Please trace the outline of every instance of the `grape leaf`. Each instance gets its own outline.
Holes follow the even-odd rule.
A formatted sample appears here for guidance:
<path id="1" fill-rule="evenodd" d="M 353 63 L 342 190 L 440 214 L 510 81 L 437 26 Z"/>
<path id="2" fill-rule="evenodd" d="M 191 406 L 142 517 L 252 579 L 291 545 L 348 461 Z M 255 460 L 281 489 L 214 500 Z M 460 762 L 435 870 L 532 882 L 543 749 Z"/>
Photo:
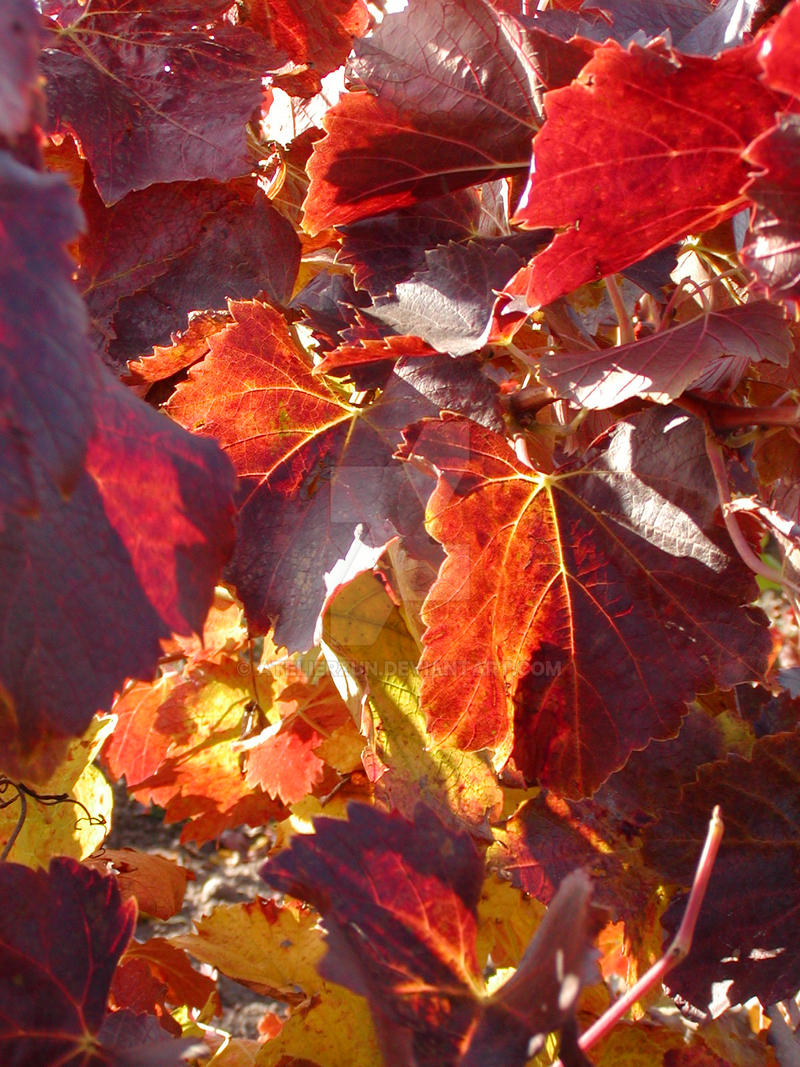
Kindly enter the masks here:
<path id="1" fill-rule="evenodd" d="M 701 425 L 666 408 L 617 425 L 603 451 L 581 466 L 552 475 L 539 474 L 518 461 L 504 439 L 452 415 L 410 427 L 401 456 L 423 456 L 440 471 L 439 483 L 428 504 L 429 528 L 448 555 L 423 609 L 422 701 L 433 737 L 470 749 L 495 748 L 500 755 L 511 752 L 525 775 L 573 798 L 589 794 L 636 749 L 676 733 L 687 700 L 715 679 L 725 686 L 764 672 L 768 646 L 763 618 L 745 606 L 753 597 L 753 582 L 715 520 L 716 488 L 704 451 Z M 507 694 L 516 699 L 513 729 Z"/>
<path id="2" fill-rule="evenodd" d="M 314 684 L 297 681 L 281 692 L 276 702 L 281 715 L 280 720 L 241 744 L 240 750 L 247 750 L 245 778 L 249 785 L 256 785 L 274 798 L 279 798 L 285 804 L 290 805 L 304 798 L 322 781 L 326 761 L 316 751 L 326 738 L 330 738 L 335 730 L 351 722 L 350 714 L 329 677 L 324 676 Z"/>
<path id="3" fill-rule="evenodd" d="M 756 996 L 766 1005 L 793 995 L 800 982 L 800 968 L 794 948 L 799 934 L 800 900 L 795 872 L 798 860 L 800 737 L 796 731 L 760 738 L 755 742 L 750 761 L 735 755 L 700 767 L 696 781 L 684 785 L 679 803 L 663 813 L 657 823 L 646 831 L 646 855 L 666 879 L 685 887 L 692 880 L 692 863 L 702 842 L 709 811 L 719 803 L 726 828 L 693 941 L 690 960 L 670 973 L 668 986 L 702 1009 L 711 1001 L 712 983 L 723 982 L 731 1004 Z M 676 929 L 684 904 L 679 899 L 666 912 L 665 922 L 669 931 Z"/>
<path id="4" fill-rule="evenodd" d="M 76 0 L 45 0 L 43 11 L 58 20 L 42 57 L 51 122 L 56 132 L 73 132 L 91 166 L 96 186 L 107 205 L 120 200 L 126 193 L 159 182 L 204 178 L 222 181 L 247 173 L 251 167 L 246 150 L 246 125 L 261 102 L 261 80 L 268 70 L 282 66 L 283 57 L 266 47 L 263 38 L 244 27 L 231 25 L 223 16 L 230 4 L 220 1 L 163 6 L 157 11 L 139 0 L 111 0 L 87 8 Z"/>
<path id="5" fill-rule="evenodd" d="M 113 803 L 110 786 L 101 772 L 93 763 L 103 743 L 115 726 L 113 717 L 94 717 L 84 735 L 70 740 L 65 755 L 54 772 L 44 781 L 37 783 L 36 792 L 45 796 L 60 796 L 64 801 L 55 803 L 41 802 L 28 796 L 24 821 L 9 854 L 14 861 L 33 867 L 46 867 L 52 856 L 59 855 L 82 859 L 99 847 L 109 832 Z M 5 848 L 21 814 L 19 800 L 0 808 L 0 849 Z M 6 789 L 5 801 L 11 800 Z"/>
<path id="6" fill-rule="evenodd" d="M 249 669 L 241 660 L 223 659 L 218 663 L 207 662 L 190 669 L 185 677 L 168 689 L 159 705 L 156 697 L 125 701 L 122 742 L 113 739 L 105 755 L 115 775 L 127 775 L 129 792 L 144 802 L 154 802 L 165 808 L 168 821 L 192 820 L 183 827 L 181 839 L 202 842 L 218 835 L 225 828 L 247 822 L 257 825 L 284 812 L 283 806 L 246 782 L 234 742 L 241 738 L 245 703 L 252 697 Z M 138 758 L 138 739 L 143 733 L 151 739 L 147 760 Z M 128 759 L 141 770 L 155 766 L 144 779 L 134 779 Z"/>
<path id="7" fill-rule="evenodd" d="M 98 708 L 107 708 L 126 677 L 151 677 L 160 654 L 159 638 L 201 630 L 219 571 L 230 549 L 230 466 L 212 443 L 191 438 L 109 378 L 93 396 L 97 429 L 89 445 L 86 470 L 68 499 L 44 483 L 39 489 L 41 515 L 9 519 L 0 535 L 0 566 L 9 579 L 0 590 L 0 615 L 3 619 L 0 664 L 4 700 L 0 701 L 0 733 L 7 753 L 6 770 L 10 774 L 17 758 L 33 752 L 50 735 L 80 735 Z"/>
<path id="8" fill-rule="evenodd" d="M 323 983 L 320 993 L 295 1010 L 285 1022 L 277 1035 L 261 1047 L 256 1063 L 257 1067 L 375 1067 L 379 1064 L 390 1067 L 381 1051 L 367 1004 L 364 999 L 339 987 Z"/>
<path id="9" fill-rule="evenodd" d="M 600 5 L 604 12 L 611 15 L 615 39 L 626 44 L 641 30 L 650 38 L 664 35 L 668 30 L 676 48 L 685 53 L 711 55 L 742 42 L 743 33 L 748 30 L 759 0 L 723 0 L 715 7 L 707 0 L 602 0 Z"/>
<path id="10" fill-rule="evenodd" d="M 402 427 L 417 414 L 432 414 L 436 408 L 420 393 L 395 375 L 378 401 L 363 409 L 352 408 L 318 378 L 291 339 L 281 313 L 261 303 L 231 304 L 235 324 L 210 339 L 211 354 L 190 372 L 190 381 L 179 386 L 167 407 L 171 415 L 188 428 L 215 436 L 231 459 L 240 477 L 237 547 L 228 574 L 244 604 L 251 625 L 265 632 L 275 622 L 275 642 L 292 650 L 310 648 L 325 595 L 324 575 L 359 542 L 377 552 L 399 533 L 418 532 L 424 477 L 390 461 Z"/>
<path id="11" fill-rule="evenodd" d="M 120 849 L 103 849 L 85 861 L 85 865 L 116 877 L 123 900 L 132 898 L 136 900 L 139 912 L 165 920 L 176 914 L 180 909 L 183 902 L 189 871 L 174 861 L 156 854 L 142 852 L 128 847 Z"/>
<path id="12" fill-rule="evenodd" d="M 794 114 L 782 114 L 776 125 L 754 141 L 746 150 L 745 159 L 758 168 L 743 190 L 756 206 L 751 223 L 752 236 L 742 251 L 742 261 L 772 297 L 783 299 L 795 299 L 800 293 L 800 179 L 797 174 L 800 163 L 800 117 Z"/>
<path id="13" fill-rule="evenodd" d="M 122 960 L 137 960 L 145 963 L 153 975 L 166 988 L 165 999 L 175 1006 L 187 1005 L 201 1010 L 215 993 L 216 985 L 212 979 L 194 969 L 185 950 L 175 943 L 176 938 L 150 937 L 146 942 L 129 941 Z"/>
<path id="14" fill-rule="evenodd" d="M 780 17 L 759 40 L 760 46 L 759 58 L 764 71 L 765 82 L 772 87 L 795 96 L 800 96 L 800 65 L 796 46 L 798 33 L 800 32 L 800 3 L 796 0 L 792 0 L 785 7 Z"/>
<path id="15" fill-rule="evenodd" d="M 419 804 L 413 822 L 360 805 L 349 805 L 349 821 L 315 819 L 315 835 L 294 837 L 289 849 L 271 858 L 260 872 L 271 887 L 311 901 L 323 914 L 330 949 L 320 965 L 322 975 L 368 997 L 387 1064 L 483 1064 L 490 1049 L 496 1061 L 521 1067 L 527 1062 L 531 1038 L 541 1038 L 569 1017 L 587 969 L 590 922 L 588 878 L 577 872 L 566 881 L 515 974 L 490 999 L 484 996 L 475 943 L 483 864 L 467 834 L 447 833 L 434 813 Z"/>
<path id="16" fill-rule="evenodd" d="M 87 314 L 71 282 L 73 265 L 64 248 L 81 228 L 81 216 L 72 191 L 60 175 L 41 174 L 21 165 L 6 152 L 0 150 L 0 317 L 4 323 L 0 349 L 0 391 L 4 400 L 0 417 L 0 457 L 4 476 L 0 485 L 0 508 L 33 513 L 42 505 L 37 485 L 43 479 L 68 494 L 78 482 L 94 425 L 93 411 L 86 399 L 95 379 L 94 358 L 87 343 Z"/>
<path id="17" fill-rule="evenodd" d="M 362 36 L 369 27 L 370 17 L 364 0 L 328 0 L 324 5 L 311 0 L 245 0 L 245 24 L 265 36 L 277 51 L 287 54 L 296 65 L 310 68 L 306 92 L 309 96 L 320 89 L 320 79 L 341 65 L 351 50 L 353 38 Z M 285 79 L 279 79 L 278 84 L 285 84 Z"/>
<path id="18" fill-rule="evenodd" d="M 405 11 L 387 16 L 372 36 L 356 42 L 352 72 L 368 91 L 344 94 L 323 120 L 328 135 L 316 143 L 308 168 L 311 183 L 305 205 L 305 229 L 314 234 L 331 225 L 350 223 L 366 217 L 411 206 L 425 199 L 523 169 L 530 157 L 530 139 L 539 122 L 536 103 L 536 76 L 517 24 L 479 0 L 411 0 Z M 475 55 L 481 56 L 481 76 L 475 80 Z"/>
<path id="19" fill-rule="evenodd" d="M 469 828 L 477 837 L 487 837 L 489 819 L 500 814 L 502 797 L 490 765 L 483 754 L 468 754 L 444 744 L 434 745 L 427 731 L 419 700 L 420 679 L 416 668 L 419 649 L 383 585 L 371 574 L 362 574 L 341 589 L 328 605 L 323 620 L 323 641 L 335 658 L 331 664 L 341 688 L 344 677 L 349 677 L 348 693 L 353 711 L 362 716 L 368 707 L 371 716 L 370 751 L 389 769 L 375 784 L 376 794 L 390 807 L 411 818 L 417 803 L 422 800 L 447 825 L 458 829 Z"/>
<path id="20" fill-rule="evenodd" d="M 354 282 L 358 288 L 367 290 L 373 297 L 393 293 L 397 283 L 407 278 L 425 265 L 425 251 L 444 244 L 477 236 L 480 216 L 480 202 L 474 189 L 465 189 L 423 201 L 406 208 L 356 222 L 341 228 L 342 242 L 336 261 L 352 267 Z"/>
<path id="21" fill-rule="evenodd" d="M 219 906 L 196 923 L 196 932 L 171 938 L 169 944 L 190 954 L 258 993 L 294 1005 L 314 996 L 322 990 L 324 983 L 318 972 L 318 965 L 324 952 L 324 941 L 315 912 L 290 900 L 279 906 L 275 901 L 258 897 L 247 903 Z"/>
<path id="22" fill-rule="evenodd" d="M 521 272 L 507 291 L 525 293 L 530 305 L 543 305 L 583 284 L 620 270 L 691 231 L 708 229 L 735 213 L 744 203 L 740 191 L 747 174 L 740 152 L 773 122 L 778 98 L 760 83 L 756 44 L 732 49 L 715 59 L 682 55 L 657 43 L 646 49 L 633 45 L 627 51 L 611 40 L 598 48 L 575 83 L 546 95 L 547 122 L 534 140 L 534 161 L 526 195 L 515 220 L 527 226 L 561 228 L 554 241 Z"/>
<path id="23" fill-rule="evenodd" d="M 0 1051 L 6 1064 L 65 1063 L 99 1064 L 105 1061 L 92 1053 L 98 1046 L 96 1035 L 102 1023 L 112 976 L 135 925 L 136 907 L 130 902 L 123 903 L 114 879 L 88 870 L 72 859 L 57 858 L 50 861 L 49 871 L 35 870 L 10 862 L 0 864 Z"/>
<path id="24" fill-rule="evenodd" d="M 184 1067 L 188 1057 L 206 1055 L 208 1050 L 204 1043 L 190 1038 L 176 1038 L 168 1036 L 153 1016 L 124 1009 L 107 1014 L 98 1034 L 101 1041 L 103 1058 L 100 1062 L 111 1067 Z M 89 1061 L 93 1067 L 96 1061 Z"/>
<path id="25" fill-rule="evenodd" d="M 540 365 L 540 377 L 560 396 L 568 397 L 585 408 L 598 409 L 613 407 L 636 395 L 664 404 L 681 395 L 720 357 L 741 357 L 743 372 L 749 362 L 767 359 L 785 366 L 794 344 L 780 308 L 765 301 L 757 301 L 709 313 L 674 328 L 610 350 L 545 355 Z"/>
<path id="26" fill-rule="evenodd" d="M 378 299 L 364 314 L 388 325 L 398 334 L 419 336 L 437 350 L 455 356 L 463 356 L 480 348 L 492 339 L 498 327 L 492 316 L 497 291 L 501 290 L 542 241 L 539 233 L 496 238 L 473 239 L 465 243 L 450 242 L 425 252 L 426 265 L 407 280 L 396 284 L 394 296 Z"/>
<path id="27" fill-rule="evenodd" d="M 0 13 L 0 136 L 10 140 L 26 131 L 30 123 L 33 110 L 38 73 L 37 62 L 40 48 L 38 18 L 35 4 L 30 0 L 8 0 Z"/>

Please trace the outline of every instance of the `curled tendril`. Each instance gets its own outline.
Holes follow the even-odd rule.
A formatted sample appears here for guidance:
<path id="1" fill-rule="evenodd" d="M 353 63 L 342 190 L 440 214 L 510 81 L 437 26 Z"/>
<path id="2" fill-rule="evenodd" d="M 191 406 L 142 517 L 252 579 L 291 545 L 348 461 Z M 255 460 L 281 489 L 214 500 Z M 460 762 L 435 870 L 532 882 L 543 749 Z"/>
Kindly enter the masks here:
<path id="1" fill-rule="evenodd" d="M 53 794 L 42 794 L 21 782 L 17 782 L 0 775 L 0 810 L 5 809 L 17 801 L 20 803 L 20 812 L 13 830 L 0 854 L 0 863 L 7 859 L 21 831 L 26 818 L 29 798 L 40 804 L 51 805 L 63 803 L 70 803 L 81 809 L 85 817 L 79 816 L 76 820 L 76 827 L 86 820 L 90 826 L 107 825 L 104 815 L 93 815 L 83 803 L 67 793 Z M 13 791 L 13 795 L 6 797 L 9 790 Z"/>

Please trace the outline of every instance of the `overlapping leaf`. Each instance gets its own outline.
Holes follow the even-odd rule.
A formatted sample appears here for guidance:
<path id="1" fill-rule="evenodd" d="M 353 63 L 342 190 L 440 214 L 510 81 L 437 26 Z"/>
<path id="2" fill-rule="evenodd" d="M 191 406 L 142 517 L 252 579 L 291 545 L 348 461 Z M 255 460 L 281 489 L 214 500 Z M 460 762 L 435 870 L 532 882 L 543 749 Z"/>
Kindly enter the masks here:
<path id="1" fill-rule="evenodd" d="M 753 597 L 753 582 L 715 522 L 716 489 L 703 450 L 701 426 L 667 408 L 618 425 L 602 452 L 581 467 L 551 476 L 540 475 L 518 461 L 504 440 L 454 416 L 412 427 L 402 454 L 424 456 L 441 474 L 428 506 L 429 528 L 448 554 L 425 605 L 425 647 L 420 664 L 423 703 L 433 736 L 472 750 L 489 746 L 514 757 L 526 775 L 573 797 L 589 794 L 638 747 L 676 733 L 685 702 L 713 679 L 726 686 L 764 671 L 768 645 L 763 623 L 745 606 Z M 513 728 L 508 697 L 516 699 Z"/>
<path id="2" fill-rule="evenodd" d="M 229 464 L 212 443 L 193 439 L 110 380 L 94 393 L 96 429 L 86 457 L 87 467 L 68 498 L 41 480 L 37 489 L 42 511 L 36 516 L 9 518 L 0 536 L 0 566 L 5 577 L 0 594 L 3 639 L 0 643 L 0 676 L 4 692 L 0 718 L 6 770 L 10 775 L 19 757 L 33 754 L 49 735 L 81 734 L 98 708 L 107 708 L 127 677 L 151 677 L 160 654 L 159 638 L 201 630 L 219 571 L 229 552 L 231 535 L 231 477 Z"/>
<path id="3" fill-rule="evenodd" d="M 708 313 L 687 323 L 611 350 L 546 355 L 540 365 L 540 376 L 560 396 L 566 396 L 585 408 L 600 409 L 612 407 L 637 395 L 660 403 L 669 403 L 694 383 L 713 362 L 725 356 L 740 358 L 740 375 L 749 363 L 766 359 L 785 365 L 794 344 L 779 307 L 764 301 L 757 302 Z"/>
<path id="4" fill-rule="evenodd" d="M 311 184 L 305 206 L 305 227 L 313 234 L 332 224 L 351 223 L 374 214 L 406 208 L 422 200 L 526 168 L 530 155 L 530 139 L 539 122 L 536 100 L 536 77 L 532 62 L 524 50 L 521 30 L 513 21 L 492 10 L 483 0 L 412 0 L 404 12 L 388 16 L 372 36 L 356 43 L 352 72 L 369 91 L 344 95 L 324 119 L 327 136 L 316 144 L 308 168 Z M 476 60 L 480 65 L 480 78 L 476 78 Z"/>
<path id="5" fill-rule="evenodd" d="M 282 66 L 283 56 L 267 48 L 260 35 L 224 20 L 227 2 L 187 3 L 154 9 L 138 0 L 116 0 L 85 6 L 74 0 L 47 0 L 42 9 L 57 20 L 43 57 L 50 116 L 56 130 L 73 132 L 91 165 L 94 179 L 106 204 L 114 203 L 127 193 L 160 182 L 206 178 L 224 181 L 251 170 L 246 150 L 246 126 L 261 101 L 261 80 L 268 70 Z"/>
<path id="6" fill-rule="evenodd" d="M 162 183 L 128 195 L 107 209 L 89 182 L 84 184 L 81 201 L 89 226 L 78 247 L 79 267 L 77 282 L 86 299 L 95 331 L 115 364 L 169 342 L 171 332 L 186 329 L 188 313 L 200 309 L 223 309 L 227 298 L 249 298 L 261 292 L 279 303 L 290 296 L 299 261 L 299 242 L 291 225 L 273 208 L 251 179 L 224 186 L 210 181 Z"/>
<path id="7" fill-rule="evenodd" d="M 0 455 L 4 475 L 0 487 L 0 508 L 32 513 L 42 506 L 39 484 L 68 493 L 78 482 L 94 424 L 94 411 L 86 399 L 95 384 L 94 358 L 88 346 L 86 312 L 70 281 L 73 265 L 63 247 L 76 237 L 82 221 L 74 196 L 62 176 L 34 172 L 14 160 L 8 152 L 2 151 L 0 157 L 0 311 L 4 329 L 0 345 L 0 385 L 4 409 L 0 419 Z"/>
<path id="8" fill-rule="evenodd" d="M 349 676 L 352 707 L 363 714 L 365 699 L 372 721 L 365 744 L 385 773 L 376 776 L 375 790 L 388 806 L 411 818 L 417 803 L 422 801 L 448 825 L 461 830 L 466 825 L 477 837 L 486 836 L 489 820 L 500 813 L 502 799 L 493 771 L 484 755 L 464 753 L 445 744 L 432 745 L 419 700 L 420 679 L 416 667 L 419 651 L 399 611 L 376 576 L 364 573 L 342 589 L 328 606 L 323 621 L 323 640 L 335 658 L 331 668 Z"/>
<path id="9" fill-rule="evenodd" d="M 182 905 L 189 873 L 187 869 L 162 856 L 129 848 L 116 849 L 103 849 L 86 861 L 87 866 L 115 876 L 123 899 L 135 899 L 139 912 L 165 920 L 177 913 Z"/>
<path id="10" fill-rule="evenodd" d="M 756 206 L 751 225 L 752 237 L 743 250 L 742 260 L 772 296 L 784 299 L 795 299 L 800 293 L 800 176 L 800 120 L 796 114 L 783 114 L 775 126 L 757 139 L 748 147 L 745 158 L 759 169 L 744 189 Z"/>
<path id="11" fill-rule="evenodd" d="M 115 705 L 121 727 L 119 738 L 114 735 L 105 755 L 114 776 L 126 775 L 130 791 L 144 802 L 154 802 L 165 807 L 168 820 L 191 819 L 182 830 L 182 839 L 202 842 L 214 838 L 224 829 L 246 823 L 257 825 L 283 812 L 283 806 L 246 781 L 234 743 L 241 738 L 245 706 L 253 696 L 247 664 L 225 658 L 220 663 L 207 663 L 190 670 L 186 677 L 170 687 L 159 686 L 153 698 L 141 693 L 123 699 L 122 706 Z M 136 771 L 147 774 L 143 779 L 134 777 Z"/>
<path id="12" fill-rule="evenodd" d="M 798 780 L 800 773 L 800 736 L 794 732 L 764 737 L 756 741 L 750 761 L 734 756 L 700 767 L 697 782 L 685 785 L 679 803 L 664 814 L 647 835 L 647 854 L 669 880 L 685 886 L 692 880 L 691 858 L 698 850 L 711 807 L 719 803 L 726 829 L 693 942 L 690 960 L 670 974 L 668 985 L 702 1009 L 711 1001 L 712 983 L 724 983 L 730 1003 L 743 1002 L 753 995 L 768 1004 L 792 995 L 800 983 L 797 955 L 793 947 L 797 943 L 800 902 L 796 876 L 800 815 Z M 682 906 L 679 901 L 666 915 L 670 930 L 676 928 Z"/>
<path id="13" fill-rule="evenodd" d="M 135 923 L 136 905 L 122 902 L 114 879 L 86 869 L 72 859 L 53 859 L 48 870 L 35 870 L 13 863 L 0 863 L 0 1049 L 4 1062 L 11 1064 L 56 1063 L 95 1064 L 105 1062 L 98 1053 L 96 1036 L 105 1015 L 108 992 L 115 967 L 131 935 Z"/>
<path id="14" fill-rule="evenodd" d="M 302 650 L 313 645 L 315 625 L 325 597 L 324 575 L 358 543 L 376 551 L 400 533 L 419 534 L 424 477 L 390 460 L 403 426 L 416 416 L 436 411 L 424 395 L 395 375 L 377 402 L 363 409 L 352 408 L 318 378 L 290 336 L 279 312 L 261 303 L 240 303 L 230 306 L 236 324 L 210 339 L 211 353 L 179 388 L 168 406 L 171 414 L 186 427 L 215 436 L 232 460 L 240 478 L 237 548 L 228 572 L 254 626 L 266 630 L 275 622 L 275 643 Z"/>
<path id="15" fill-rule="evenodd" d="M 0 14 L 0 137 L 13 139 L 27 130 L 32 112 L 38 72 L 37 63 L 40 45 L 37 11 L 32 0 L 8 0 Z"/>
<path id="16" fill-rule="evenodd" d="M 524 293 L 531 305 L 543 305 L 581 285 L 618 271 L 691 231 L 706 230 L 744 206 L 740 190 L 747 174 L 741 153 L 754 138 L 773 124 L 778 98 L 761 83 L 757 45 L 731 49 L 715 59 L 681 55 L 656 43 L 646 49 L 633 45 L 627 51 L 611 40 L 597 49 L 575 83 L 546 95 L 547 121 L 534 141 L 534 162 L 525 200 L 517 219 L 526 225 L 561 228 L 552 243 L 517 278 L 509 290 Z"/>
<path id="17" fill-rule="evenodd" d="M 247 0 L 244 6 L 246 24 L 264 35 L 278 51 L 286 54 L 298 66 L 307 67 L 307 83 L 303 90 L 310 96 L 320 88 L 320 79 L 341 65 L 351 50 L 353 39 L 360 36 L 369 28 L 370 19 L 365 0 L 330 0 L 322 5 L 311 0 Z M 286 79 L 281 79 L 279 84 L 286 84 Z"/>
<path id="18" fill-rule="evenodd" d="M 387 1064 L 428 1064 L 434 1056 L 445 1066 L 483 1063 L 490 1049 L 497 1062 L 521 1066 L 528 1060 L 529 1041 L 559 1026 L 569 1016 L 589 962 L 588 947 L 591 930 L 589 881 L 577 873 L 566 881 L 549 916 L 528 949 L 517 973 L 490 998 L 484 997 L 475 946 L 477 905 L 482 881 L 482 864 L 467 834 L 447 834 L 436 816 L 420 804 L 412 822 L 358 805 L 349 806 L 349 822 L 317 819 L 313 837 L 295 837 L 289 849 L 268 861 L 261 874 L 272 887 L 313 902 L 324 916 L 330 950 L 320 965 L 321 974 L 369 998 Z"/>

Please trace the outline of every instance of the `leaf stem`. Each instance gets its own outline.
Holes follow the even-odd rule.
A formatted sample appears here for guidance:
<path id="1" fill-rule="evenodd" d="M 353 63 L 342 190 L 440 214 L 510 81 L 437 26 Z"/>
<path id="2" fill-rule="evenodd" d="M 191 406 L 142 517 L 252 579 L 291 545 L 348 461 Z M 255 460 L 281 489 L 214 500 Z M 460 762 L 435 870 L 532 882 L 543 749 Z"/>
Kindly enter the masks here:
<path id="1" fill-rule="evenodd" d="M 636 340 L 632 321 L 625 307 L 624 300 L 615 276 L 609 275 L 604 279 L 607 290 L 619 324 L 619 345 L 631 344 Z"/>
<path id="2" fill-rule="evenodd" d="M 703 849 L 698 864 L 684 915 L 675 936 L 664 954 L 647 972 L 590 1027 L 582 1034 L 578 1042 L 579 1048 L 585 1051 L 606 1035 L 629 1008 L 672 969 L 686 957 L 690 948 L 696 924 L 722 837 L 724 829 L 719 807 L 715 806 L 712 813 Z M 564 1067 L 559 1059 L 552 1067 Z"/>

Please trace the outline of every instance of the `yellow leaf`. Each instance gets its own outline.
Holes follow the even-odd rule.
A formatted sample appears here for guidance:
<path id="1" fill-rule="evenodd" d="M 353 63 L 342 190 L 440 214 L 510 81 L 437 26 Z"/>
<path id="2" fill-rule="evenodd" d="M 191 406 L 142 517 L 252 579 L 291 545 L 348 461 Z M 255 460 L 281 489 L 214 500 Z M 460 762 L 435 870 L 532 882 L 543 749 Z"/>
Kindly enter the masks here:
<path id="1" fill-rule="evenodd" d="M 35 785 L 36 794 L 50 796 L 68 795 L 69 801 L 44 803 L 26 794 L 26 812 L 24 824 L 10 851 L 8 859 L 31 866 L 47 867 L 52 856 L 61 855 L 81 860 L 92 854 L 100 846 L 110 830 L 113 799 L 111 788 L 103 775 L 92 763 L 116 722 L 115 715 L 96 716 L 83 736 L 70 740 L 63 760 L 49 778 Z M 0 809 L 0 851 L 5 847 L 16 826 L 20 813 L 20 800 Z M 71 800 L 81 803 L 92 817 L 91 821 L 84 810 Z M 7 790 L 4 799 L 9 800 L 12 794 Z"/>
<path id="2" fill-rule="evenodd" d="M 290 900 L 280 906 L 271 900 L 257 898 L 252 902 L 217 907 L 212 913 L 198 922 L 196 933 L 170 938 L 171 943 L 186 950 L 196 958 L 215 967 L 224 974 L 261 994 L 294 1003 L 303 1001 L 321 989 L 323 984 L 316 967 L 325 950 L 322 930 L 317 925 L 318 916 L 315 911 Z"/>
<path id="3" fill-rule="evenodd" d="M 295 1010 L 276 1037 L 266 1043 L 256 1060 L 256 1067 L 276 1067 L 284 1057 L 295 1057 L 329 1067 L 380 1067 L 383 1062 L 368 1005 L 365 999 L 341 987 L 325 984 L 309 1006 Z"/>
<path id="4" fill-rule="evenodd" d="M 417 802 L 421 800 L 447 820 L 480 829 L 502 809 L 502 795 L 488 759 L 481 753 L 468 753 L 431 740 L 419 702 L 418 647 L 380 581 L 370 572 L 358 577 L 338 593 L 323 620 L 323 644 L 333 676 L 355 715 L 366 709 L 368 720 L 361 728 L 367 730 L 369 748 L 390 771 L 377 783 L 393 806 L 410 817 Z"/>

